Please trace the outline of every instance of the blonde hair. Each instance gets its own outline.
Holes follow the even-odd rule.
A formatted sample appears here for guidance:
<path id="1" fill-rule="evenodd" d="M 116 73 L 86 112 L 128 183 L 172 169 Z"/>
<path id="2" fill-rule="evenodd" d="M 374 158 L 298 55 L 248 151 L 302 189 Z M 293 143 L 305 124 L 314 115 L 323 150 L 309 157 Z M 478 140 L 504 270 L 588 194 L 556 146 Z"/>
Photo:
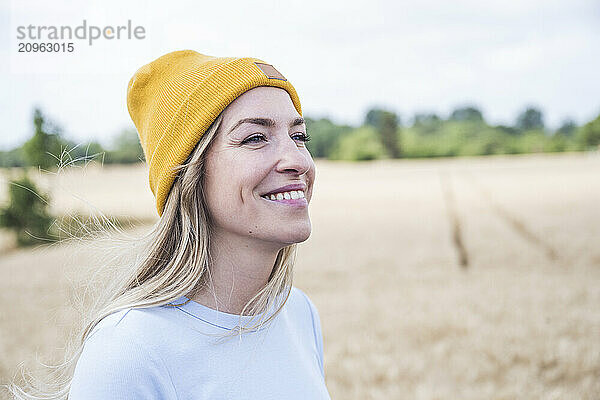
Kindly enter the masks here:
<path id="1" fill-rule="evenodd" d="M 22 387 L 13 382 L 7 386 L 14 399 L 67 399 L 76 363 L 81 353 L 86 338 L 103 318 L 118 311 L 131 308 L 145 308 L 167 305 L 182 296 L 196 291 L 210 281 L 210 263 L 209 244 L 211 236 L 211 223 L 206 205 L 203 188 L 203 180 L 205 173 L 205 155 L 217 133 L 222 120 L 222 112 L 205 133 L 186 161 L 176 168 L 177 176 L 167 199 L 163 214 L 147 235 L 140 238 L 125 239 L 128 243 L 118 247 L 126 247 L 133 241 L 139 241 L 135 245 L 141 247 L 136 253 L 135 260 L 111 276 L 109 284 L 101 289 L 99 295 L 94 296 L 93 303 L 86 311 L 79 339 L 64 363 L 50 367 L 53 371 L 49 383 L 43 383 L 29 374 L 23 376 L 26 384 Z M 297 245 L 293 244 L 280 249 L 267 283 L 244 307 L 240 315 L 262 316 L 252 327 L 240 324 L 222 336 L 227 337 L 253 330 L 270 322 L 281 311 L 290 293 Z M 106 229 L 102 229 L 93 235 L 97 238 L 106 233 Z M 123 233 L 119 228 L 112 225 L 118 232 Z M 275 308 L 275 313 L 265 312 Z"/>

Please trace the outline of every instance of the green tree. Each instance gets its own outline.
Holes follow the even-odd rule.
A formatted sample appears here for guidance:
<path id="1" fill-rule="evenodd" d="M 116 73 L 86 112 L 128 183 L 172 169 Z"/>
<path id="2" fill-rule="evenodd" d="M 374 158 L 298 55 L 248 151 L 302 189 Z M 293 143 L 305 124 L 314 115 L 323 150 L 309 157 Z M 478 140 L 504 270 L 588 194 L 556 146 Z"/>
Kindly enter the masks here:
<path id="1" fill-rule="evenodd" d="M 401 155 L 401 150 L 398 138 L 398 131 L 400 123 L 400 119 L 395 113 L 381 109 L 373 108 L 367 112 L 365 119 L 365 124 L 375 128 L 384 147 L 389 157 L 394 158 L 399 158 Z"/>
<path id="2" fill-rule="evenodd" d="M 9 196 L 9 203 L 7 207 L 0 209 L 0 226 L 10 229 L 16 232 L 17 236 L 17 243 L 20 245 L 29 245 L 49 240 L 53 240 L 49 232 L 53 219 L 49 214 L 47 210 L 49 197 L 39 191 L 32 181 L 25 175 L 23 178 L 10 181 L 8 190 Z"/>
<path id="3" fill-rule="evenodd" d="M 530 106 L 518 115 L 516 122 L 516 128 L 521 131 L 536 130 L 538 129 L 543 130 L 544 128 L 543 113 L 538 108 Z"/>
<path id="4" fill-rule="evenodd" d="M 575 131 L 577 130 L 577 125 L 572 119 L 568 118 L 564 120 L 559 128 L 555 133 L 560 134 L 564 136 L 572 136 Z"/>
<path id="5" fill-rule="evenodd" d="M 311 139 L 306 146 L 314 158 L 328 158 L 337 145 L 339 140 L 344 134 L 344 133 L 352 130 L 351 126 L 343 125 L 337 125 L 325 117 L 317 120 L 306 117 L 305 116 L 307 133 L 310 135 Z"/>
<path id="6" fill-rule="evenodd" d="M 64 156 L 62 162 L 64 164 L 78 164 L 87 162 L 92 160 L 96 160 L 102 162 L 105 154 L 105 151 L 99 143 L 95 141 L 91 141 L 86 143 L 76 143 L 72 141 L 65 141 L 65 149 L 63 152 Z"/>
<path id="7" fill-rule="evenodd" d="M 595 119 L 589 122 L 582 127 L 578 138 L 584 149 L 595 148 L 600 148 L 600 114 Z"/>
<path id="8" fill-rule="evenodd" d="M 457 108 L 450 114 L 450 120 L 459 121 L 470 121 L 483 122 L 484 120 L 482 112 L 477 108 L 473 106 L 468 106 L 464 107 Z"/>
<path id="9" fill-rule="evenodd" d="M 401 154 L 401 150 L 398 138 L 398 130 L 399 120 L 395 113 L 387 112 L 383 114 L 378 131 L 382 143 L 389 157 L 394 158 L 400 158 Z"/>
<path id="10" fill-rule="evenodd" d="M 23 159 L 22 147 L 18 147 L 8 151 L 0 151 L 0 167 L 6 168 L 9 167 L 22 167 L 26 164 Z"/>
<path id="11" fill-rule="evenodd" d="M 377 129 L 382 123 L 385 116 L 391 113 L 395 115 L 398 125 L 401 125 L 401 121 L 399 117 L 395 114 L 382 108 L 373 107 L 369 110 L 365 116 L 364 123 L 365 125 L 369 125 Z"/>
<path id="12" fill-rule="evenodd" d="M 364 126 L 344 135 L 339 141 L 337 146 L 332 152 L 330 158 L 335 160 L 362 161 L 378 159 L 384 156 L 386 152 L 378 137 L 378 135 L 374 128 L 368 126 Z"/>
<path id="13" fill-rule="evenodd" d="M 30 166 L 38 166 L 44 169 L 49 169 L 57 166 L 62 155 L 64 143 L 60 137 L 60 128 L 49 124 L 39 108 L 35 108 L 33 117 L 34 129 L 34 136 L 22 145 L 23 154 L 23 158 L 26 164 Z M 47 133 L 51 128 L 55 132 Z"/>
<path id="14" fill-rule="evenodd" d="M 135 163 L 144 161 L 144 155 L 137 132 L 133 128 L 124 130 L 114 138 L 111 148 L 111 150 L 106 153 L 105 162 L 110 163 Z"/>
<path id="15" fill-rule="evenodd" d="M 437 132 L 442 126 L 444 121 L 435 113 L 416 113 L 413 118 L 413 128 L 420 134 L 431 134 Z"/>
<path id="16" fill-rule="evenodd" d="M 511 126 L 503 125 L 498 125 L 493 128 L 495 128 L 500 131 L 504 133 L 506 133 L 510 135 L 516 135 L 520 134 L 520 131 L 516 128 Z"/>

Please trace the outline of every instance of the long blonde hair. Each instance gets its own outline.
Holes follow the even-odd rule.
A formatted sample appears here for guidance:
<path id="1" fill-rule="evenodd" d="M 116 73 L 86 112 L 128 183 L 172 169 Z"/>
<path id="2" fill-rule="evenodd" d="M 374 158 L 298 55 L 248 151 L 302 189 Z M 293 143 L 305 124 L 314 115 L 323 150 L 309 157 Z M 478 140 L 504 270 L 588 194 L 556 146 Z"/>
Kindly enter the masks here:
<path id="1" fill-rule="evenodd" d="M 210 278 L 210 264 L 209 244 L 211 236 L 211 223 L 206 205 L 203 188 L 203 180 L 205 173 L 205 155 L 217 133 L 222 120 L 222 112 L 202 137 L 186 161 L 175 170 L 177 176 L 165 204 L 163 215 L 143 238 L 130 238 L 120 248 L 127 247 L 134 241 L 137 249 L 135 260 L 124 267 L 120 267 L 112 274 L 108 284 L 95 295 L 91 304 L 86 310 L 79 339 L 65 358 L 65 362 L 52 368 L 50 383 L 45 383 L 29 374 L 22 374 L 26 385 L 20 386 L 13 382 L 7 386 L 14 399 L 67 399 L 76 361 L 80 356 L 85 340 L 99 322 L 108 315 L 128 308 L 145 308 L 166 305 L 183 296 L 194 292 L 207 283 Z M 239 325 L 222 336 L 226 337 L 250 331 L 270 322 L 282 309 L 290 293 L 297 245 L 293 244 L 281 249 L 278 254 L 267 284 L 244 306 L 241 315 L 262 316 L 258 322 L 251 326 Z M 94 232 L 94 238 L 106 237 L 107 229 Z M 113 225 L 120 234 L 124 232 Z M 274 309 L 273 313 L 266 312 Z"/>

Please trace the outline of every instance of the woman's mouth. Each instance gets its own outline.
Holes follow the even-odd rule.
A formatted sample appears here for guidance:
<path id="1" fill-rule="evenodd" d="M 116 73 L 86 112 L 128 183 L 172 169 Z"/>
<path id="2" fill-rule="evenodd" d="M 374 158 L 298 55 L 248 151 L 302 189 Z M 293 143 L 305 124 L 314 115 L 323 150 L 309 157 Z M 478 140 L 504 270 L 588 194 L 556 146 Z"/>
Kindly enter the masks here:
<path id="1" fill-rule="evenodd" d="M 300 207 L 305 207 L 309 204 L 306 199 L 302 190 L 296 190 L 292 191 L 266 195 L 260 196 L 264 199 L 270 202 L 285 205 Z"/>

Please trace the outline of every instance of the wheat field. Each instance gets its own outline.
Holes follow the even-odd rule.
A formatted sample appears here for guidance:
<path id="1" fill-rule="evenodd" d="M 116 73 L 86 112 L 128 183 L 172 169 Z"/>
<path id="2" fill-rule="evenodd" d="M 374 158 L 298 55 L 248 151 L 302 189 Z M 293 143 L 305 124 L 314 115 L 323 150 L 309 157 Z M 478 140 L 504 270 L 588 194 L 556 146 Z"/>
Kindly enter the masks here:
<path id="1" fill-rule="evenodd" d="M 576 154 L 481 157 L 453 159 L 381 161 L 362 163 L 348 163 L 317 160 L 317 176 L 311 205 L 312 235 L 299 249 L 294 281 L 317 305 L 323 326 L 326 380 L 333 399 L 600 399 L 600 154 Z M 85 270 L 92 262 L 93 243 L 79 242 L 19 250 L 4 246 L 0 260 L 0 383 L 7 383 L 18 371 L 19 364 L 34 368 L 37 361 L 55 361 L 77 318 L 69 299 L 86 275 Z M 132 216 L 142 221 L 152 221 L 155 212 L 144 166 L 90 166 L 37 177 L 37 181 L 52 195 L 52 210 L 60 213 L 100 210 L 108 215 Z M 4 184 L 0 200 L 7 200 Z"/>

